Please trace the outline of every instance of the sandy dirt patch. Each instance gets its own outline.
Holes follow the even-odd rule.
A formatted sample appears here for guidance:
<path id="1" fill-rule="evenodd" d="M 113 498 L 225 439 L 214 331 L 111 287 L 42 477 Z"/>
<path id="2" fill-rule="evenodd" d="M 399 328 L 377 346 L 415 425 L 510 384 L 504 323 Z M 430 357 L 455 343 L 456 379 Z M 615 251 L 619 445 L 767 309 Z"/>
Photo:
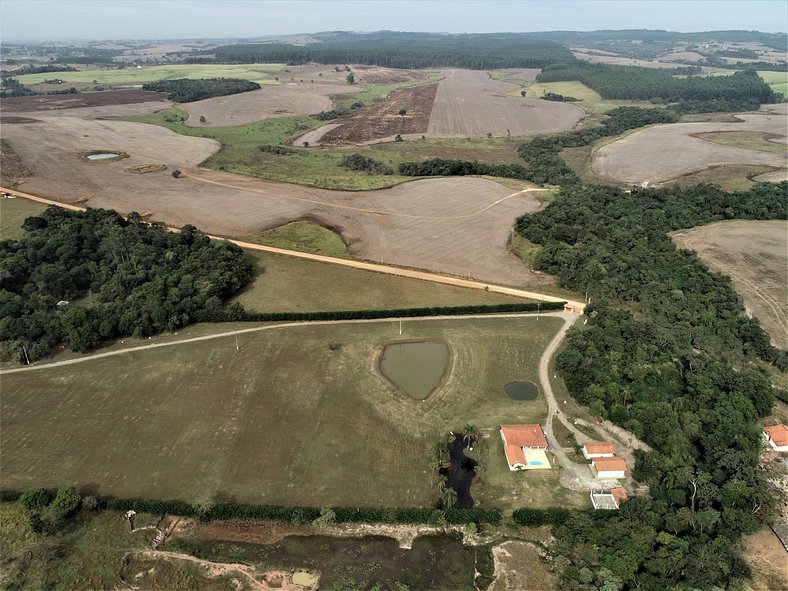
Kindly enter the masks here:
<path id="1" fill-rule="evenodd" d="M 747 311 L 758 319 L 770 335 L 774 345 L 783 349 L 788 348 L 788 223 L 784 221 L 765 221 L 731 220 L 698 227 L 674 233 L 672 237 L 678 246 L 693 250 L 709 267 L 730 277 L 736 290 L 743 298 Z"/>
<path id="2" fill-rule="evenodd" d="M 394 91 L 384 100 L 351 116 L 332 129 L 324 133 L 320 139 L 321 145 L 354 144 L 377 140 L 399 134 L 426 134 L 433 104 L 438 87 L 437 83 Z M 404 115 L 399 114 L 401 110 L 405 111 Z"/>
<path id="3" fill-rule="evenodd" d="M 495 578 L 487 591 L 515 591 L 524 590 L 545 591 L 557 588 L 557 582 L 540 557 L 542 552 L 532 543 L 523 541 L 507 541 L 492 548 L 495 567 Z"/>
<path id="4" fill-rule="evenodd" d="M 654 126 L 636 132 L 598 149 L 593 156 L 592 169 L 597 176 L 632 184 L 658 184 L 710 168 L 731 164 L 769 165 L 783 170 L 788 162 L 786 154 L 770 153 L 714 143 L 693 136 L 701 133 L 735 131 L 753 131 L 785 136 L 785 117 L 779 113 L 748 113 L 736 115 L 742 121 L 738 123 L 709 122 L 705 123 L 682 123 Z"/>
<path id="5" fill-rule="evenodd" d="M 744 557 L 752 569 L 754 575 L 751 581 L 751 588 L 755 591 L 771 591 L 783 589 L 788 589 L 788 570 L 785 566 L 788 562 L 788 554 L 777 537 L 771 529 L 765 527 L 756 534 L 743 537 L 741 542 L 744 550 Z"/>
<path id="6" fill-rule="evenodd" d="M 362 259 L 516 286 L 551 282 L 547 276 L 530 271 L 508 248 L 507 243 L 515 217 L 539 209 L 536 192 L 516 190 L 493 181 L 477 178 L 444 178 L 415 181 L 380 191 L 352 192 L 332 191 L 270 182 L 239 175 L 193 168 L 219 148 L 211 139 L 180 136 L 162 127 L 131 122 L 86 120 L 81 118 L 39 116 L 43 123 L 3 127 L 4 136 L 33 176 L 25 185 L 27 192 L 63 201 L 128 211 L 151 212 L 151 218 L 179 226 L 190 223 L 209 233 L 227 236 L 247 236 L 306 217 L 339 230 L 352 255 Z M 80 152 L 97 148 L 119 150 L 130 154 L 128 159 L 96 166 L 79 160 Z M 186 172 L 186 178 L 174 179 L 169 173 L 135 174 L 125 172 L 126 168 L 153 163 L 167 164 L 169 170 L 179 169 Z"/>
<path id="7" fill-rule="evenodd" d="M 332 109 L 331 95 L 344 94 L 358 92 L 359 88 L 348 85 L 314 83 L 289 82 L 278 86 L 266 85 L 262 89 L 226 96 L 211 98 L 179 105 L 190 114 L 185 125 L 196 127 L 221 127 L 242 125 L 265 119 L 318 113 Z M 200 116 L 205 116 L 206 123 L 200 123 Z"/>
<path id="8" fill-rule="evenodd" d="M 529 136 L 570 130 L 585 116 L 585 112 L 578 106 L 566 103 L 527 99 L 517 96 L 506 96 L 509 92 L 520 89 L 518 85 L 492 79 L 487 72 L 466 70 L 443 70 L 444 78 L 439 84 L 433 105 L 427 135 L 431 137 L 484 137 L 489 133 L 495 136 Z"/>

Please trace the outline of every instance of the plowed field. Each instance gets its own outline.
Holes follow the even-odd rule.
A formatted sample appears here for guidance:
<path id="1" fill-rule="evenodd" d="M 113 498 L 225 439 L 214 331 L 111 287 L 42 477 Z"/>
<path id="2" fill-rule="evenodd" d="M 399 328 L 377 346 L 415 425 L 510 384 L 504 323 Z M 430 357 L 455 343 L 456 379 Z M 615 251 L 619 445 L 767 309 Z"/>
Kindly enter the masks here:
<path id="1" fill-rule="evenodd" d="M 440 82 L 433 106 L 428 128 L 428 135 L 434 137 L 485 137 L 488 133 L 494 136 L 527 136 L 571 130 L 586 115 L 582 109 L 571 104 L 523 98 L 519 96 L 509 96 L 508 93 L 520 89 L 518 85 L 492 79 L 487 72 L 467 70 L 444 70 L 445 78 Z"/>
<path id="2" fill-rule="evenodd" d="M 786 168 L 786 153 L 777 154 L 710 142 L 694 136 L 702 133 L 736 131 L 761 132 L 785 137 L 785 105 L 779 105 L 769 114 L 740 114 L 736 116 L 743 121 L 738 123 L 680 123 L 646 128 L 600 148 L 595 153 L 592 166 L 594 173 L 598 176 L 632 184 L 660 184 L 682 176 L 710 168 L 731 164 L 769 165 L 778 168 Z"/>
<path id="3" fill-rule="evenodd" d="M 338 228 L 352 255 L 359 258 L 518 286 L 549 282 L 549 278 L 532 272 L 508 250 L 507 243 L 515 217 L 540 207 L 533 194 L 478 178 L 445 178 L 411 182 L 385 190 L 361 192 L 331 191 L 264 181 L 232 174 L 193 168 L 218 149 L 218 143 L 209 139 L 182 136 L 158 126 L 116 121 L 100 121 L 38 114 L 41 123 L 3 126 L 3 135 L 33 175 L 25 185 L 26 192 L 70 202 L 84 202 L 91 207 L 113 208 L 122 212 L 137 211 L 176 225 L 193 224 L 205 231 L 226 236 L 245 236 L 298 219 L 315 219 L 329 227 Z M 80 159 L 81 152 L 93 149 L 123 150 L 131 156 L 122 162 L 92 163 Z M 166 164 L 169 170 L 142 175 L 125 172 L 130 167 L 152 163 Z M 169 171 L 183 169 L 187 178 L 174 179 Z"/>
<path id="4" fill-rule="evenodd" d="M 321 145 L 362 143 L 391 136 L 411 134 L 426 134 L 438 83 L 403 89 L 392 92 L 386 99 L 354 115 L 322 135 L 320 141 Z M 402 110 L 406 111 L 404 115 L 398 114 Z"/>
<path id="5" fill-rule="evenodd" d="M 743 298 L 748 312 L 758 318 L 771 337 L 774 345 L 783 349 L 788 348 L 788 224 L 784 221 L 752 221 L 735 220 L 715 223 L 675 233 L 672 239 L 681 247 L 694 250 L 702 260 L 714 270 L 729 276 L 732 280 L 736 290 Z"/>
<path id="6" fill-rule="evenodd" d="M 265 119 L 318 113 L 332 109 L 331 95 L 356 92 L 359 90 L 349 85 L 311 83 L 307 81 L 303 83 L 292 82 L 277 86 L 267 85 L 258 90 L 181 104 L 181 108 L 190 113 L 186 124 L 195 127 L 220 127 L 242 125 Z M 205 116 L 206 123 L 200 123 L 200 116 Z"/>

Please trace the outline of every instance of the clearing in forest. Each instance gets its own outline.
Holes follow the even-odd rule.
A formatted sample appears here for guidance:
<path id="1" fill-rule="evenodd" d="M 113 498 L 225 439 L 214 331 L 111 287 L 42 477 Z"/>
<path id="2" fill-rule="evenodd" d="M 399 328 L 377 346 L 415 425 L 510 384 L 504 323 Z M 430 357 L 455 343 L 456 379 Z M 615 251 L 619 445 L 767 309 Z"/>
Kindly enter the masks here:
<path id="1" fill-rule="evenodd" d="M 78 364 L 4 375 L 2 415 L 3 487 L 20 490 L 74 483 L 78 488 L 90 486 L 94 494 L 191 501 L 206 493 L 246 503 L 312 506 L 431 506 L 439 496 L 429 469 L 428 447 L 448 431 L 472 422 L 480 429 L 492 433 L 502 422 L 542 422 L 547 414 L 546 400 L 514 401 L 504 394 L 504 385 L 516 379 L 538 383 L 538 363 L 543 351 L 564 321 L 546 314 L 504 319 L 403 320 L 401 336 L 396 320 L 282 327 L 84 361 Z M 386 342 L 411 339 L 445 341 L 450 349 L 450 366 L 439 389 L 424 402 L 403 394 L 378 372 L 377 359 Z M 552 470 L 549 482 L 527 498 L 532 506 L 555 506 L 559 471 Z M 499 440 L 492 438 L 484 445 L 495 446 Z M 491 454 L 503 463 L 503 454 Z"/>

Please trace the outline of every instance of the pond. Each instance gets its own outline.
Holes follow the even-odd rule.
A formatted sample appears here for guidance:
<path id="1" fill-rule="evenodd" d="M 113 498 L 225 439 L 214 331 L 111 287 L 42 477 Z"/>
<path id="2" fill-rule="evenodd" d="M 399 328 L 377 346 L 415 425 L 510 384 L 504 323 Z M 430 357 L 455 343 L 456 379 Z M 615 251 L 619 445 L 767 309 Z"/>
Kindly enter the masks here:
<path id="1" fill-rule="evenodd" d="M 121 154 L 115 153 L 104 152 L 104 153 L 90 154 L 86 156 L 87 159 L 93 161 L 112 159 L 118 158 Z"/>
<path id="2" fill-rule="evenodd" d="M 351 538 L 315 535 L 311 536 L 290 536 L 270 545 L 215 540 L 209 541 L 174 540 L 174 546 L 212 561 L 249 563 L 266 567 L 316 571 L 321 573 L 320 589 L 369 589 L 377 585 L 385 589 L 397 589 L 395 582 L 405 585 L 409 588 L 452 591 L 473 590 L 477 570 L 481 584 L 484 578 L 489 585 L 492 568 L 491 551 L 487 546 L 474 547 L 464 546 L 459 538 L 447 535 L 421 536 L 415 539 L 411 549 L 401 549 L 393 538 L 378 536 Z"/>
<path id="3" fill-rule="evenodd" d="M 448 347 L 445 343 L 437 342 L 407 342 L 403 341 L 387 344 L 380 359 L 380 372 L 395 385 L 413 398 L 419 400 L 426 399 L 435 389 L 440 384 L 448 365 L 449 357 Z"/>
<path id="4" fill-rule="evenodd" d="M 528 400 L 526 401 L 534 400 L 538 397 L 539 391 L 537 386 L 531 382 L 523 381 L 518 381 L 516 382 L 511 382 L 505 386 L 505 392 L 512 400 Z"/>
<path id="5" fill-rule="evenodd" d="M 470 493 L 476 474 L 475 470 L 477 462 L 465 455 L 466 442 L 461 434 L 457 434 L 452 442 L 448 445 L 450 464 L 448 468 L 441 468 L 439 472 L 447 477 L 446 486 L 453 489 L 457 492 L 457 499 L 453 507 L 460 509 L 473 508 L 474 502 Z"/>

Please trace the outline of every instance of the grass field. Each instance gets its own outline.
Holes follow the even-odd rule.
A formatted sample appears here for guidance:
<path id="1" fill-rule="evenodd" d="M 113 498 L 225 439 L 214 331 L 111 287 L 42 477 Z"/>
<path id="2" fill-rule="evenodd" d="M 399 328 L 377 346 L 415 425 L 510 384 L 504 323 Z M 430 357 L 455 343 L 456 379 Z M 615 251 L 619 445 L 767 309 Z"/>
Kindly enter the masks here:
<path id="1" fill-rule="evenodd" d="M 701 139 L 716 143 L 760 151 L 779 153 L 785 153 L 786 149 L 785 145 L 781 145 L 767 140 L 768 135 L 762 132 L 748 131 L 727 131 L 723 132 L 715 132 L 701 133 L 694 136 Z"/>
<path id="2" fill-rule="evenodd" d="M 578 99 L 577 103 L 588 111 L 595 113 L 602 113 L 613 109 L 627 103 L 620 101 L 606 101 L 595 91 L 582 83 L 578 81 L 566 81 L 564 82 L 538 83 L 529 84 L 526 89 L 526 96 L 529 98 L 539 98 L 549 92 L 573 97 Z"/>
<path id="3" fill-rule="evenodd" d="M 123 69 L 97 70 L 32 74 L 24 75 L 17 78 L 21 84 L 28 85 L 43 83 L 47 79 L 58 78 L 67 83 L 94 83 L 112 85 L 129 85 L 162 80 L 214 78 L 220 77 L 245 79 L 264 84 L 278 84 L 275 79 L 286 67 L 282 64 L 257 64 L 237 65 L 215 64 L 172 64 L 159 66 L 146 66 L 142 68 L 131 67 Z"/>
<path id="4" fill-rule="evenodd" d="M 341 258 L 351 258 L 346 246 L 339 235 L 331 230 L 313 222 L 305 221 L 296 221 L 263 232 L 257 235 L 241 237 L 243 240 L 271 246 Z"/>
<path id="5" fill-rule="evenodd" d="M 252 254 L 256 262 L 257 272 L 249 286 L 233 299 L 251 311 L 311 311 L 365 309 L 386 309 L 395 308 L 507 303 L 516 303 L 524 300 L 505 295 L 377 273 L 267 253 L 256 252 Z"/>
<path id="6" fill-rule="evenodd" d="M 748 178 L 774 170 L 770 166 L 747 165 L 724 165 L 680 177 L 670 182 L 683 186 L 689 186 L 701 183 L 708 183 L 717 185 L 726 191 L 746 191 L 753 187 L 754 182 Z"/>
<path id="7" fill-rule="evenodd" d="M 775 71 L 758 71 L 758 75 L 765 80 L 767 84 L 771 87 L 772 91 L 781 93 L 788 98 L 788 73 Z"/>
<path id="8" fill-rule="evenodd" d="M 438 497 L 428 475 L 426 447 L 444 432 L 472 422 L 481 429 L 495 429 L 502 422 L 533 422 L 545 419 L 545 401 L 520 402 L 507 399 L 502 386 L 516 378 L 538 382 L 537 365 L 542 351 L 561 323 L 558 319 L 543 316 L 518 319 L 461 319 L 454 321 L 404 321 L 402 337 L 395 322 L 292 327 L 238 335 L 238 351 L 232 337 L 132 353 L 119 364 L 119 358 L 96 359 L 70 366 L 3 376 L 3 487 L 17 489 L 73 483 L 99 494 L 192 500 L 203 494 L 218 494 L 241 502 L 320 506 L 333 505 L 428 506 Z M 376 370 L 376 358 L 384 343 L 399 339 L 444 339 L 451 347 L 453 367 L 441 389 L 425 403 L 399 394 Z M 521 499 L 536 506 L 558 504 L 553 487 L 545 487 L 543 493 Z"/>
<path id="9" fill-rule="evenodd" d="M 0 200 L 0 240 L 14 239 L 17 240 L 22 238 L 24 234 L 22 224 L 27 217 L 33 216 L 37 215 L 46 209 L 44 205 L 30 201 L 26 199 L 6 199 L 4 198 Z"/>
<path id="10" fill-rule="evenodd" d="M 179 108 L 169 108 L 154 114 L 120 118 L 124 120 L 161 125 L 179 134 L 216 139 L 222 143 L 222 149 L 202 164 L 208 168 L 238 173 L 271 180 L 332 189 L 367 190 L 392 186 L 413 179 L 396 175 L 371 175 L 342 168 L 338 165 L 344 154 L 358 153 L 381 161 L 395 169 L 401 162 L 425 160 L 431 158 L 453 158 L 501 163 L 522 162 L 516 151 L 521 141 L 503 138 L 437 138 L 341 148 L 297 148 L 297 155 L 283 155 L 261 152 L 257 147 L 261 145 L 287 145 L 310 129 L 319 127 L 326 123 L 307 116 L 270 119 L 246 125 L 230 127 L 200 128 L 189 127 L 184 124 L 188 114 Z"/>

